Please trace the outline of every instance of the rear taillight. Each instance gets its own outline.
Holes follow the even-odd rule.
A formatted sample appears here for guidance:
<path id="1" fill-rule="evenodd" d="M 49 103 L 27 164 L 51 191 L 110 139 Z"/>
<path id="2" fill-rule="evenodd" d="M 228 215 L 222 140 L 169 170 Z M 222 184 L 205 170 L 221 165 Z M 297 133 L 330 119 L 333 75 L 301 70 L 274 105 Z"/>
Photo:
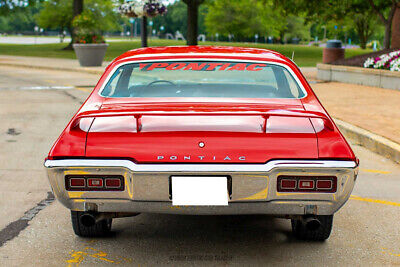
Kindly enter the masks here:
<path id="1" fill-rule="evenodd" d="M 333 176 L 278 176 L 277 181 L 277 192 L 306 192 L 327 193 L 332 193 L 336 192 L 337 188 L 337 177 Z"/>
<path id="2" fill-rule="evenodd" d="M 69 175 L 65 177 L 65 183 L 67 191 L 124 191 L 124 176 L 106 175 L 102 176 L 94 175 Z"/>
<path id="3" fill-rule="evenodd" d="M 120 188 L 121 186 L 121 181 L 120 179 L 112 178 L 108 178 L 106 179 L 105 180 L 105 187 L 108 188 Z"/>
<path id="4" fill-rule="evenodd" d="M 86 183 L 84 178 L 72 178 L 70 179 L 69 180 L 69 184 L 71 188 L 84 187 Z"/>

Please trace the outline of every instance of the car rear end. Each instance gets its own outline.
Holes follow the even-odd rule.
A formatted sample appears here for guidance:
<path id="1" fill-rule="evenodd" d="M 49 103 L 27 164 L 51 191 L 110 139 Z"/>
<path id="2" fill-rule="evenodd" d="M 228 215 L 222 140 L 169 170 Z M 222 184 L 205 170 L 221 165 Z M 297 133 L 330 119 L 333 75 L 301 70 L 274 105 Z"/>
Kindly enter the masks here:
<path id="1" fill-rule="evenodd" d="M 71 210 L 105 212 L 113 212 L 189 214 L 206 214 L 210 215 L 227 214 L 265 214 L 286 217 L 297 215 L 332 215 L 344 204 L 350 195 L 356 178 L 357 164 L 353 161 L 317 160 L 275 160 L 262 164 L 136 164 L 130 160 L 98 159 L 65 159 L 63 160 L 48 160 L 45 165 L 48 169 L 48 173 L 53 191 L 62 204 Z M 219 202 L 220 195 L 212 195 L 212 189 L 213 183 L 204 178 L 206 187 L 200 194 L 203 198 L 198 199 L 198 204 L 192 205 L 190 196 L 184 195 L 187 201 L 174 205 L 174 197 L 181 197 L 174 192 L 174 182 L 177 187 L 181 176 L 188 180 L 193 178 L 193 188 L 189 183 L 185 190 L 190 192 L 200 190 L 195 181 L 199 177 L 214 177 L 218 180 L 222 178 L 225 190 L 215 192 L 226 198 L 226 202 Z M 215 204 L 207 201 L 216 197 Z M 181 189 L 180 194 L 186 194 Z M 207 206 L 201 202 L 206 201 Z"/>
<path id="2" fill-rule="evenodd" d="M 179 59 L 147 60 L 116 62 L 115 67 L 95 90 L 94 94 L 72 120 L 52 149 L 45 163 L 53 192 L 62 204 L 73 211 L 74 230 L 78 235 L 89 236 L 90 230 L 101 222 L 103 231 L 112 218 L 134 215 L 140 213 L 156 213 L 210 215 L 245 214 L 265 214 L 292 219 L 293 232 L 299 237 L 314 240 L 324 240 L 329 236 L 333 215 L 349 198 L 357 176 L 358 161 L 351 149 L 296 68 L 291 62 L 258 59 L 200 58 L 186 55 Z M 98 105 L 90 102 L 92 97 L 102 103 Z"/>

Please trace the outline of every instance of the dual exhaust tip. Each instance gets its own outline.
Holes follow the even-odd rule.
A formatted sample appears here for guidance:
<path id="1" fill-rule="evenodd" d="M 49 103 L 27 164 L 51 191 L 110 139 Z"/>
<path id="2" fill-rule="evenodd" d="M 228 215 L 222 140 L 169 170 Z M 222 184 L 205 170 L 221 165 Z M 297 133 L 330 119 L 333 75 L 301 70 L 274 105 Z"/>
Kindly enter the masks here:
<path id="1" fill-rule="evenodd" d="M 86 227 L 91 227 L 103 220 L 115 218 L 130 217 L 139 215 L 141 213 L 104 213 L 88 212 L 84 212 L 79 218 L 81 224 Z"/>
<path id="2" fill-rule="evenodd" d="M 81 224 L 85 226 L 85 227 L 89 227 L 94 226 L 97 222 L 101 221 L 99 219 L 99 214 L 87 213 L 85 213 L 81 215 L 79 219 L 80 219 Z"/>
<path id="3" fill-rule="evenodd" d="M 318 230 L 321 225 L 321 222 L 315 217 L 307 217 L 302 220 L 306 228 L 311 231 L 315 231 Z"/>

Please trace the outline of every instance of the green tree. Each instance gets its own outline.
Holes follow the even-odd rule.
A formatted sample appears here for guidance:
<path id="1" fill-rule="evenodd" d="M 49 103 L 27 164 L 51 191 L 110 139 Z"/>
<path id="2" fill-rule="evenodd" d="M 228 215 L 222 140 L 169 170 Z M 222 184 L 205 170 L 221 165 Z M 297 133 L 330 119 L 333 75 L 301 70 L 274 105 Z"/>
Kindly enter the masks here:
<path id="1" fill-rule="evenodd" d="M 400 3 L 400 0 L 320 0 L 298 0 L 297 7 L 305 10 L 309 18 L 313 20 L 318 19 L 322 21 L 333 20 L 340 22 L 346 19 L 350 19 L 354 22 L 353 24 L 355 28 L 356 26 L 360 41 L 361 42 L 366 36 L 370 36 L 373 29 L 374 18 L 377 16 L 384 26 L 385 27 L 384 44 L 384 48 L 388 49 L 390 46 L 391 28 L 394 14 L 398 4 Z"/>
<path id="2" fill-rule="evenodd" d="M 72 8 L 72 1 L 64 0 L 51 0 L 45 2 L 42 9 L 38 15 L 36 16 L 36 20 L 39 26 L 46 29 L 59 30 L 60 33 L 67 29 L 71 34 L 72 30 L 72 26 L 73 12 L 71 12 Z"/>
<path id="3" fill-rule="evenodd" d="M 72 21 L 76 13 L 77 12 L 73 12 L 73 4 L 71 0 L 49 0 L 43 3 L 43 8 L 36 18 L 38 25 L 43 28 L 59 30 L 61 32 L 67 29 L 73 38 L 73 32 Z M 92 14 L 95 19 L 98 30 L 102 32 L 118 29 L 121 26 L 117 23 L 119 19 L 119 14 L 114 11 L 113 0 L 85 0 L 85 9 Z"/>
<path id="4" fill-rule="evenodd" d="M 43 1 L 44 0 L 0 0 L 0 16 L 3 16 L 13 14 L 13 13 L 24 9 L 28 7 L 32 7 Z"/>
<path id="5" fill-rule="evenodd" d="M 265 25 L 267 24 L 260 22 L 260 17 L 265 15 L 266 9 L 261 8 L 259 0 L 215 0 L 210 3 L 208 7 L 208 12 L 205 19 L 205 24 L 208 32 L 213 35 L 218 34 L 225 36 L 231 35 L 233 34 L 236 40 L 243 40 L 256 34 L 263 35 L 266 30 Z M 268 16 L 263 17 L 268 19 Z"/>
<path id="6" fill-rule="evenodd" d="M 304 17 L 292 15 L 289 15 L 286 20 L 286 25 L 285 30 L 284 39 L 289 40 L 296 39 L 305 40 L 309 40 L 310 36 L 310 27 L 306 24 L 305 19 Z"/>
<path id="7" fill-rule="evenodd" d="M 305 20 L 302 16 L 297 16 L 296 10 L 292 8 L 293 2 L 291 0 L 215 0 L 209 3 L 209 11 L 206 16 L 206 25 L 208 32 L 214 34 L 218 33 L 225 36 L 234 34 L 236 40 L 241 41 L 251 39 L 256 35 L 263 36 L 272 36 L 277 38 L 283 43 L 286 38 L 308 38 L 309 34 L 309 27 L 304 25 Z"/>
<path id="8" fill-rule="evenodd" d="M 274 19 L 275 30 L 278 31 L 278 36 L 274 35 L 273 36 L 277 37 L 281 43 L 285 43 L 285 39 L 292 33 L 287 32 L 291 30 L 296 30 L 297 26 L 304 26 L 304 21 L 301 22 L 301 25 L 294 25 L 296 18 L 298 10 L 294 8 L 296 5 L 296 1 L 292 0 L 274 0 L 270 1 L 264 0 L 262 1 L 264 6 L 268 7 L 269 12 L 270 12 Z M 292 32 L 294 36 L 298 33 Z"/>
<path id="9" fill-rule="evenodd" d="M 369 3 L 374 12 L 376 13 L 383 24 L 385 28 L 384 44 L 383 44 L 385 49 L 389 49 L 390 48 L 390 44 L 392 32 L 392 23 L 395 12 L 398 7 L 400 0 L 368 0 Z M 393 34 L 399 35 L 400 33 L 397 32 Z"/>
<path id="10" fill-rule="evenodd" d="M 187 7 L 182 1 L 177 1 L 167 7 L 169 11 L 165 15 L 156 17 L 152 19 L 153 23 L 154 23 L 153 28 L 159 30 L 162 25 L 164 28 L 163 33 L 170 33 L 175 34 L 177 30 L 182 33 L 186 36 L 187 22 Z"/>
<path id="11" fill-rule="evenodd" d="M 10 32 L 10 27 L 8 21 L 5 17 L 0 16 L 0 28 L 1 33 Z"/>
<path id="12" fill-rule="evenodd" d="M 19 9 L 12 12 L 12 15 L 4 16 L 0 16 L 0 32 L 15 33 L 20 33 L 25 31 L 32 32 L 36 24 L 35 21 L 34 16 L 38 11 L 39 5 L 33 5 L 27 7 L 23 9 Z"/>
<path id="13" fill-rule="evenodd" d="M 368 41 L 373 34 L 374 32 L 374 25 L 376 20 L 372 14 L 370 13 L 372 12 L 366 12 L 368 13 L 363 13 L 355 14 L 352 21 L 353 22 L 360 41 L 360 46 L 362 49 L 366 49 L 366 44 L 367 46 Z"/>

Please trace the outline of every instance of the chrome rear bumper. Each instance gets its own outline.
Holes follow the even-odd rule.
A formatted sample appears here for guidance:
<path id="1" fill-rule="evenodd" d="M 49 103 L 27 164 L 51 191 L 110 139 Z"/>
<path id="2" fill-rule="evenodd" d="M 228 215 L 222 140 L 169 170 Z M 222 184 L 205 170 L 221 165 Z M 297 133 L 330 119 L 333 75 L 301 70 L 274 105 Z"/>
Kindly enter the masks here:
<path id="1" fill-rule="evenodd" d="M 106 160 L 71 159 L 67 160 L 46 160 L 45 165 L 53 192 L 59 201 L 69 209 L 83 211 L 92 210 L 100 212 L 138 212 L 184 214 L 267 214 L 280 216 L 309 214 L 330 215 L 337 211 L 348 199 L 354 186 L 358 170 L 357 164 L 352 161 L 304 160 L 279 160 L 271 161 L 265 164 L 136 164 L 128 160 Z M 185 176 L 196 175 L 222 175 L 232 177 L 232 189 L 231 198 L 228 206 L 173 206 L 170 197 L 170 190 L 169 177 L 181 175 Z M 336 193 L 277 193 L 277 179 L 278 175 L 309 175 L 334 176 L 338 178 Z M 65 175 L 122 175 L 125 180 L 125 190 L 109 192 L 99 191 L 66 191 L 65 186 Z"/>

